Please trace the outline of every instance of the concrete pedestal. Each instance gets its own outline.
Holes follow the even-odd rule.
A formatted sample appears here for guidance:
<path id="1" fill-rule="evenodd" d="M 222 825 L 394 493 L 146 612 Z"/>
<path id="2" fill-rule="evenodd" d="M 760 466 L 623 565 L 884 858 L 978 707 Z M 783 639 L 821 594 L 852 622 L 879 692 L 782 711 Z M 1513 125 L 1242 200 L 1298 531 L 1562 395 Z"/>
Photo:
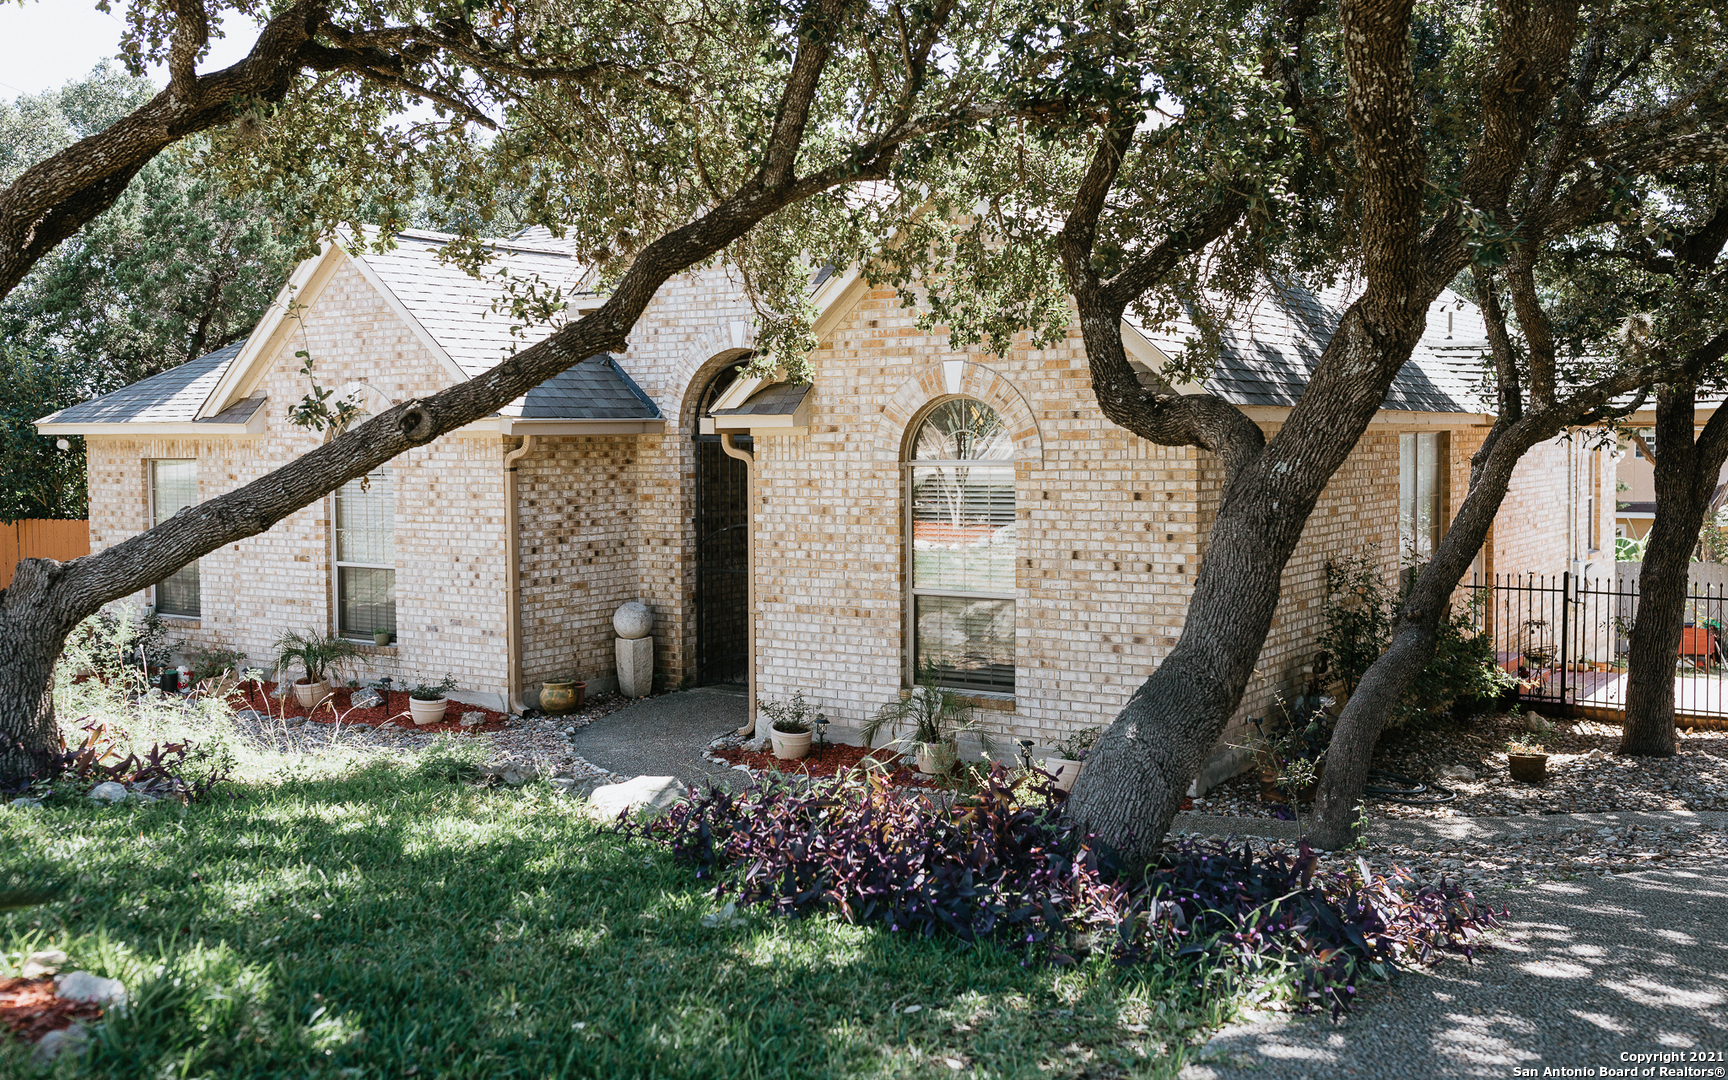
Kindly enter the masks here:
<path id="1" fill-rule="evenodd" d="M 645 697 L 651 695 L 654 660 L 653 637 L 642 637 L 633 639 L 615 638 L 615 651 L 619 693 L 628 698 Z"/>

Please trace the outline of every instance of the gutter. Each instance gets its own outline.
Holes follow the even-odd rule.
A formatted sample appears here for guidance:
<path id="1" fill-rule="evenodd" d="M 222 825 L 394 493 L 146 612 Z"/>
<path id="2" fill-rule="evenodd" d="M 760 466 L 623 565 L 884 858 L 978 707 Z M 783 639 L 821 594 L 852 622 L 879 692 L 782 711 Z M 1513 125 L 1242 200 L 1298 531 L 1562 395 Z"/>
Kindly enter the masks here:
<path id="1" fill-rule="evenodd" d="M 520 610 L 520 556 L 517 485 L 519 461 L 533 449 L 537 437 L 533 434 L 526 434 L 520 447 L 505 452 L 503 459 L 505 495 L 505 549 L 506 603 L 505 624 L 507 677 L 506 699 L 507 709 L 519 715 L 523 712 Z"/>
<path id="2" fill-rule="evenodd" d="M 745 463 L 750 506 L 746 524 L 747 586 L 746 606 L 747 616 L 748 717 L 746 725 L 737 730 L 739 736 L 750 736 L 755 733 L 757 720 L 757 656 L 756 589 L 754 530 L 755 504 L 758 497 L 753 454 L 735 446 L 735 433 L 727 432 L 720 436 L 721 449 L 728 455 Z"/>

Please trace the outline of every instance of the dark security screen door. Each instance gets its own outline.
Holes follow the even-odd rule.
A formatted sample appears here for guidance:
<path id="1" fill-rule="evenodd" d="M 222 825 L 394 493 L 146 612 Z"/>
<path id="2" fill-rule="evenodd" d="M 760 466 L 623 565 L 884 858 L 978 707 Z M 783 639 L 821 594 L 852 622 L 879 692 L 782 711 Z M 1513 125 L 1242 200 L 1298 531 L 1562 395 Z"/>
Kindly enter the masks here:
<path id="1" fill-rule="evenodd" d="M 696 562 L 697 683 L 702 685 L 723 684 L 747 685 L 749 633 L 747 551 L 749 505 L 746 463 L 726 454 L 717 435 L 697 437 Z M 734 442 L 741 449 L 750 449 L 750 439 L 739 435 Z"/>

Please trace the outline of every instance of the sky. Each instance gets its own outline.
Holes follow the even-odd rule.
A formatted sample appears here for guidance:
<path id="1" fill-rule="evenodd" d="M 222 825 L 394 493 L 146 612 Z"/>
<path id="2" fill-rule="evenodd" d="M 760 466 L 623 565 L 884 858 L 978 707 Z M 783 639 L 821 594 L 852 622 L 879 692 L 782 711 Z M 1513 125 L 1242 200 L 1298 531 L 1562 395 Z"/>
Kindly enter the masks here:
<path id="1" fill-rule="evenodd" d="M 123 26 L 121 4 L 115 2 L 113 14 L 100 12 L 90 0 L 29 0 L 21 6 L 13 0 L 0 0 L 0 96 L 9 101 L 21 94 L 36 94 L 82 77 L 105 58 L 117 57 Z M 197 66 L 200 72 L 218 70 L 243 58 L 256 37 L 255 25 L 229 14 L 228 37 L 213 42 L 209 55 Z M 147 73 L 160 86 L 168 80 L 165 69 L 156 68 Z"/>

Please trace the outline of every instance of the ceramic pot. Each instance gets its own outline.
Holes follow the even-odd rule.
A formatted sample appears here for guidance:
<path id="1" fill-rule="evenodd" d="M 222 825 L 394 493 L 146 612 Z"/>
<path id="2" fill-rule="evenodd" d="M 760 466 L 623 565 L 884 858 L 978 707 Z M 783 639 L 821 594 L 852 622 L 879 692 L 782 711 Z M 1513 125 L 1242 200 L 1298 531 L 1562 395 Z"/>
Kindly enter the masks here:
<path id="1" fill-rule="evenodd" d="M 583 703 L 586 683 L 582 681 L 565 680 L 543 682 L 539 698 L 541 711 L 555 715 L 560 715 L 580 709 Z"/>
<path id="2" fill-rule="evenodd" d="M 799 733 L 784 732 L 773 726 L 770 733 L 773 753 L 776 758 L 784 760 L 798 760 L 808 755 L 813 735 L 809 730 Z"/>
<path id="3" fill-rule="evenodd" d="M 1058 757 L 1049 757 L 1044 760 L 1044 772 L 1054 774 L 1053 786 L 1058 790 L 1070 792 L 1083 764 L 1080 760 Z"/>
<path id="4" fill-rule="evenodd" d="M 1526 783 L 1537 784 L 1546 780 L 1546 764 L 1549 755 L 1545 754 L 1509 754 L 1509 770 L 1513 779 Z"/>
<path id="5" fill-rule="evenodd" d="M 915 759 L 918 771 L 925 775 L 944 775 L 952 771 L 958 759 L 957 747 L 944 743 L 929 744 L 919 743 Z"/>
<path id="6" fill-rule="evenodd" d="M 380 647 L 385 647 L 390 644 L 391 634 L 387 631 L 380 630 L 374 632 L 373 637 L 375 646 Z"/>
<path id="7" fill-rule="evenodd" d="M 410 697 L 409 702 L 411 716 L 416 726 L 424 726 L 441 722 L 444 718 L 448 703 L 447 697 L 441 697 L 433 701 L 426 701 Z"/>
<path id="8" fill-rule="evenodd" d="M 325 679 L 315 683 L 303 679 L 295 681 L 294 688 L 296 698 L 303 707 L 311 710 L 329 698 L 332 692 L 329 680 Z"/>

